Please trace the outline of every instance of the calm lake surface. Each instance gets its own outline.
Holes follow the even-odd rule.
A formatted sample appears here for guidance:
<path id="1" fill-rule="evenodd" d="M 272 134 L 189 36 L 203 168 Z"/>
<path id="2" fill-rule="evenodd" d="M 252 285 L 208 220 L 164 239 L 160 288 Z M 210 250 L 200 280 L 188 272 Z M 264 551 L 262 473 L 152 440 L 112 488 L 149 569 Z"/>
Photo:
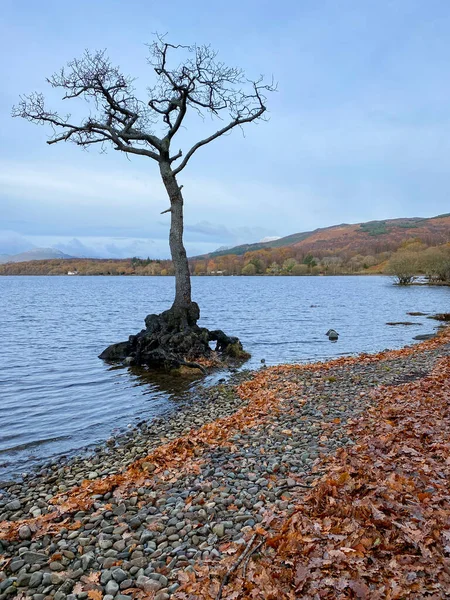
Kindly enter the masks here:
<path id="1" fill-rule="evenodd" d="M 178 406 L 188 386 L 167 377 L 151 379 L 143 373 L 104 364 L 97 356 L 109 344 L 123 340 L 144 327 L 144 316 L 166 310 L 173 300 L 174 280 L 169 277 L 67 277 L 0 277 L 0 479 L 11 478 L 53 457 L 71 453 L 103 440 L 141 419 L 158 416 Z M 413 343 L 414 335 L 432 332 L 438 322 L 424 318 L 407 316 L 408 311 L 432 313 L 449 311 L 450 287 L 395 287 L 389 277 L 193 277 L 194 299 L 200 304 L 202 315 L 200 324 L 211 329 L 219 328 L 240 338 L 252 357 L 245 367 L 258 368 L 263 357 L 267 364 L 290 363 L 321 360 L 342 355 L 400 347 Z M 331 327 L 341 333 L 338 343 L 330 343 L 324 334 Z M 414 326 L 387 326 L 386 321 L 414 321 Z"/>

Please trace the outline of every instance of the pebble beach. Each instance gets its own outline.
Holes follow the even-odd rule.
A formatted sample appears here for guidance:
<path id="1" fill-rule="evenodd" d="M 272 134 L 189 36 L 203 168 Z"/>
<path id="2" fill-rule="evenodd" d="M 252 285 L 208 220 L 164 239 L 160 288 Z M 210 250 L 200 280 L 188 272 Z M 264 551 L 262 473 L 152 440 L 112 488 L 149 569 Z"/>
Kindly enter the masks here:
<path id="1" fill-rule="evenodd" d="M 163 600 L 177 597 L 181 573 L 189 573 L 199 562 L 221 560 L 228 543 L 243 544 L 269 513 L 288 516 L 301 498 L 323 474 L 321 462 L 340 447 L 355 444 L 346 428 L 375 403 L 374 390 L 382 386 L 395 386 L 427 376 L 441 357 L 450 355 L 450 345 L 446 339 L 440 344 L 426 342 L 405 352 L 394 351 L 312 365 L 277 367 L 235 374 L 228 382 L 199 391 L 176 412 L 151 422 L 146 422 L 98 447 L 91 456 L 80 456 L 47 466 L 20 481 L 4 482 L 0 494 L 0 600 L 17 597 L 39 600 L 64 600 L 153 598 Z"/>

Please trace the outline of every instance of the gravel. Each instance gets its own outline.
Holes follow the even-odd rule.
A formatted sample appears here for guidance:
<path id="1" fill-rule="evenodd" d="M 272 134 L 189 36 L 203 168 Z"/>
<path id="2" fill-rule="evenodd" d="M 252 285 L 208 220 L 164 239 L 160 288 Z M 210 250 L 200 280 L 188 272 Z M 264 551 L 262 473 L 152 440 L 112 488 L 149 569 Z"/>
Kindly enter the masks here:
<path id="1" fill-rule="evenodd" d="M 107 600 L 131 600 L 135 588 L 154 593 L 157 600 L 166 600 L 178 589 L 177 576 L 180 571 L 189 571 L 197 561 L 220 559 L 223 543 L 230 541 L 244 543 L 243 538 L 263 520 L 267 510 L 289 514 L 310 484 L 322 474 L 318 469 L 322 457 L 353 441 L 346 433 L 346 423 L 364 412 L 372 403 L 371 390 L 381 385 L 395 386 L 422 377 L 431 371 L 439 357 L 450 352 L 449 345 L 404 357 L 370 363 L 358 363 L 316 371 L 289 369 L 283 376 L 283 382 L 293 393 L 284 393 L 278 409 L 246 429 L 234 431 L 228 444 L 208 447 L 198 460 L 196 471 L 180 471 L 178 475 L 156 471 L 151 486 L 132 488 L 125 497 L 116 497 L 113 492 L 95 496 L 90 510 L 76 512 L 70 518 L 81 522 L 80 529 L 63 528 L 36 539 L 29 525 L 21 525 L 18 541 L 0 541 L 0 600 L 14 597 L 19 591 L 35 600 L 85 600 L 89 589 L 99 589 Z M 78 485 L 85 479 L 92 480 L 121 472 L 135 460 L 144 457 L 161 444 L 186 434 L 208 422 L 231 415 L 247 404 L 236 395 L 236 384 L 251 377 L 249 372 L 235 375 L 231 382 L 204 389 L 172 415 L 139 426 L 97 448 L 93 456 L 76 458 L 48 465 L 22 481 L 5 483 L 0 494 L 0 521 L 16 521 L 46 514 L 55 509 L 50 502 L 54 495 Z M 155 471 L 155 465 L 149 462 L 144 466 L 150 475 Z M 87 583 L 85 577 L 96 573 L 96 582 Z"/>

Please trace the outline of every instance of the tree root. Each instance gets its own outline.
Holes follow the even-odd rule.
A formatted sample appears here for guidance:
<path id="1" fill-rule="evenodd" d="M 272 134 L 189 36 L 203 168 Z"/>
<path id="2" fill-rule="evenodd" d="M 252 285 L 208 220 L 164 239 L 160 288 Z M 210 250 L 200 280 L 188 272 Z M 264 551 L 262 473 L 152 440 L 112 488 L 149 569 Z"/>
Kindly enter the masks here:
<path id="1" fill-rule="evenodd" d="M 199 369 L 204 375 L 208 372 L 202 362 L 211 363 L 217 356 L 223 361 L 243 361 L 251 356 L 243 350 L 242 345 L 238 338 L 228 336 L 221 330 L 210 331 L 197 325 L 200 313 L 197 303 L 193 303 L 186 307 L 173 307 L 159 315 L 153 314 L 147 316 L 145 320 L 146 328 L 137 334 L 129 337 L 128 341 L 114 344 L 105 349 L 99 357 L 107 362 L 121 362 L 126 365 L 145 366 L 167 370 L 171 370 L 183 367 Z M 214 351 L 210 346 L 210 341 L 216 341 L 216 346 Z"/>
<path id="2" fill-rule="evenodd" d="M 197 363 L 193 362 L 189 362 L 179 359 L 180 365 L 183 366 L 190 368 L 195 368 L 201 370 L 201 372 L 205 375 L 207 374 L 207 370 L 201 365 Z"/>

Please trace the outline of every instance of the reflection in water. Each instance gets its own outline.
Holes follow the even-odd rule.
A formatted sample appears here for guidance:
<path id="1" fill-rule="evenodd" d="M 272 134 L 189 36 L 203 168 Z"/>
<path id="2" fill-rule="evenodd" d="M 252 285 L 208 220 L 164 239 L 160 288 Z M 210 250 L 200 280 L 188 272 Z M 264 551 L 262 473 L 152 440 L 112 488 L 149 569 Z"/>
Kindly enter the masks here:
<path id="1" fill-rule="evenodd" d="M 180 397 L 190 391 L 197 383 L 203 380 L 202 374 L 194 368 L 191 373 L 187 373 L 180 376 L 175 376 L 168 373 L 156 371 L 151 371 L 143 367 L 132 366 L 127 368 L 134 386 L 144 386 L 143 394 L 163 393 L 170 397 Z"/>
<path id="2" fill-rule="evenodd" d="M 0 337 L 3 341 L 0 366 L 0 477 L 11 476 L 54 456 L 70 453 L 108 438 L 113 431 L 123 431 L 130 424 L 164 414 L 183 402 L 189 390 L 195 390 L 201 380 L 196 373 L 180 379 L 162 373 L 150 374 L 144 369 L 108 366 L 97 358 L 104 348 L 141 329 L 146 314 L 165 310 L 172 303 L 174 281 L 169 277 L 0 277 Z M 436 323 L 421 315 L 406 317 L 415 325 L 407 327 L 388 327 L 387 321 L 405 321 L 407 312 L 427 313 L 448 312 L 449 288 L 414 287 L 402 289 L 394 286 L 388 277 L 193 277 L 193 292 L 202 309 L 201 325 L 238 336 L 252 356 L 244 368 L 259 368 L 263 359 L 267 365 L 318 360 L 354 353 L 369 352 L 411 344 L 415 336 L 432 332 Z M 324 333 L 331 328 L 339 332 L 339 340 L 331 344 Z M 227 375 L 227 371 L 206 377 L 206 384 L 211 385 Z"/>

